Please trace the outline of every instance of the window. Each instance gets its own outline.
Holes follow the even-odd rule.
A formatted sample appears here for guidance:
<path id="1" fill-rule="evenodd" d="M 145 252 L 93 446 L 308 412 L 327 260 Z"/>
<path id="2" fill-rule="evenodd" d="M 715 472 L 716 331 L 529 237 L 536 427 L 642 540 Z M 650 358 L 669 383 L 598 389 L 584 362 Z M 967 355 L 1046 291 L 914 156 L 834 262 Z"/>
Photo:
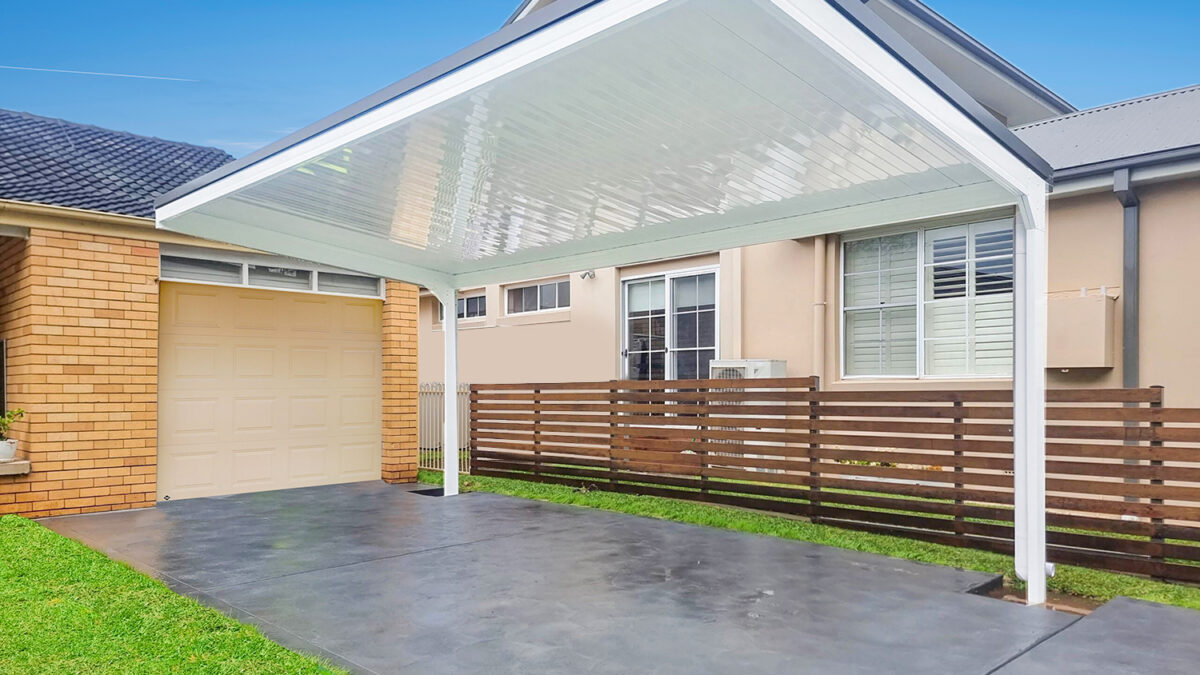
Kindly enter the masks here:
<path id="1" fill-rule="evenodd" d="M 847 377 L 1010 376 L 1012 367 L 1014 231 L 1011 219 L 924 229 L 845 242 L 843 249 L 843 372 Z"/>
<path id="2" fill-rule="evenodd" d="M 512 314 L 559 309 L 570 307 L 570 280 L 563 280 L 519 287 L 512 287 L 507 289 L 506 294 L 507 303 L 506 312 Z"/>
<path id="3" fill-rule="evenodd" d="M 297 291 L 382 298 L 382 284 L 379 278 L 343 272 L 326 271 L 298 266 L 279 266 L 257 262 L 261 257 L 254 257 L 255 262 L 243 262 L 234 260 L 219 260 L 177 255 L 163 254 L 160 260 L 160 277 L 165 280 L 194 282 L 234 286 L 245 286 Z"/>
<path id="4" fill-rule="evenodd" d="M 235 285 L 240 285 L 242 281 L 242 265 L 237 263 L 162 255 L 160 264 L 161 276 L 165 279 L 176 279 Z"/>
<path id="5" fill-rule="evenodd" d="M 486 316 L 486 297 L 483 295 L 475 295 L 477 296 L 463 297 L 458 298 L 456 304 L 456 313 L 458 319 L 480 318 Z M 438 306 L 438 312 L 439 321 L 445 321 L 445 315 L 444 308 L 439 301 Z"/>
<path id="6" fill-rule="evenodd" d="M 704 379 L 708 377 L 710 363 L 717 354 L 717 296 L 716 273 L 712 271 L 698 272 L 694 271 L 626 281 L 624 285 L 624 346 L 622 354 L 627 378 L 638 380 L 686 379 Z"/>
<path id="7" fill-rule="evenodd" d="M 257 265 L 250 264 L 248 268 L 248 285 L 255 286 L 301 290 L 312 289 L 312 272 L 307 270 Z"/>

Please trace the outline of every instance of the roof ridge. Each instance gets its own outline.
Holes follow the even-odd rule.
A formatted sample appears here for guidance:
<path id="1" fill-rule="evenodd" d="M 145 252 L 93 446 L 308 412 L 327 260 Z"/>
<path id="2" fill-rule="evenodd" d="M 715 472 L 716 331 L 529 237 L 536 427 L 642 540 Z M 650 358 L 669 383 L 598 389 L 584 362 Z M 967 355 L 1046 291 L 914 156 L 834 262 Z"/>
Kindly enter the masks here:
<path id="1" fill-rule="evenodd" d="M 40 115 L 26 111 L 22 111 L 0 108 L 0 114 L 7 113 L 37 120 L 65 125 L 76 128 L 84 128 L 107 133 L 181 146 L 185 146 L 203 150 L 220 152 L 232 158 L 231 154 L 220 148 L 181 141 L 166 139 L 160 137 L 141 134 L 128 131 L 113 129 L 96 125 L 77 122 L 60 118 Z"/>
<path id="2" fill-rule="evenodd" d="M 1012 128 L 1014 132 L 1068 120 L 1092 114 L 1148 102 L 1200 90 L 1200 83 L 1179 88 L 1124 100 L 1078 111 Z"/>

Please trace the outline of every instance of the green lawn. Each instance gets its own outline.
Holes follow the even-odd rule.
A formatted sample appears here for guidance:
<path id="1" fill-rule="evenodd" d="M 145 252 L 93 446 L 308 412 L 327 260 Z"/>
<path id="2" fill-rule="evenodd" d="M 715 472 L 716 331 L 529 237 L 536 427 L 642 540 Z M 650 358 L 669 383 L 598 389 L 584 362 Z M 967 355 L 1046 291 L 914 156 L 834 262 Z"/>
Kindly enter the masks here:
<path id="1" fill-rule="evenodd" d="M 1011 584 L 1018 586 L 1011 556 L 929 543 L 898 537 L 858 532 L 765 513 L 682 500 L 599 491 L 586 491 L 566 486 L 507 479 L 462 475 L 461 484 L 463 491 L 483 491 L 564 504 L 569 504 L 662 519 L 804 541 L 918 561 L 1004 575 Z M 1200 610 L 1200 588 L 1154 581 L 1139 577 L 1059 564 L 1056 576 L 1049 580 L 1049 590 L 1101 601 L 1124 596 Z M 442 472 L 422 470 L 419 479 L 425 483 L 442 484 Z"/>
<path id="2" fill-rule="evenodd" d="M 343 671 L 325 667 L 316 659 L 290 651 L 264 637 L 257 629 L 240 623 L 189 598 L 176 594 L 159 582 L 36 523 L 13 515 L 0 518 L 0 673 L 315 673 Z"/>

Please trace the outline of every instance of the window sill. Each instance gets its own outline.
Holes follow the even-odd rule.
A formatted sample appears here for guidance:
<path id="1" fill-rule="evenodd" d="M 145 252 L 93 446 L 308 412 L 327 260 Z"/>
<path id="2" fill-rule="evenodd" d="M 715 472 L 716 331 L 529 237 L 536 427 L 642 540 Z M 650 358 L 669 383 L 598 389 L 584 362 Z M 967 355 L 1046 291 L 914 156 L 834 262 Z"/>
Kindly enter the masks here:
<path id="1" fill-rule="evenodd" d="M 557 309 L 507 315 L 499 318 L 498 325 L 507 326 L 519 326 L 551 323 L 566 322 L 571 320 L 571 309 Z"/>
<path id="2" fill-rule="evenodd" d="M 831 382 L 822 388 L 830 390 L 844 390 L 848 391 L 859 390 L 940 390 L 949 387 L 960 388 L 964 385 L 971 386 L 981 389 L 1004 389 L 1012 387 L 1012 378 L 1008 376 L 982 377 L 978 376 L 926 378 L 914 377 L 876 377 L 865 376 L 842 378 Z"/>
<path id="3" fill-rule="evenodd" d="M 0 461 L 0 476 L 25 475 L 30 473 L 31 469 L 31 463 L 27 460 L 10 460 L 6 461 Z"/>

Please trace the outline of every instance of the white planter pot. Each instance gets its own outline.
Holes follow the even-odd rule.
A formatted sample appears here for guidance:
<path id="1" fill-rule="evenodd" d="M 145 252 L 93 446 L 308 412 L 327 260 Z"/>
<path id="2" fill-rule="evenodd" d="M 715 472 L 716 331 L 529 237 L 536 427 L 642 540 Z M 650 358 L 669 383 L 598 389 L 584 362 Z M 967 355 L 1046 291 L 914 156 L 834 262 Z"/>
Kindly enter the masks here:
<path id="1" fill-rule="evenodd" d="M 18 440 L 14 439 L 6 439 L 4 440 L 0 440 L 0 461 L 6 461 L 14 459 L 16 454 Z"/>

